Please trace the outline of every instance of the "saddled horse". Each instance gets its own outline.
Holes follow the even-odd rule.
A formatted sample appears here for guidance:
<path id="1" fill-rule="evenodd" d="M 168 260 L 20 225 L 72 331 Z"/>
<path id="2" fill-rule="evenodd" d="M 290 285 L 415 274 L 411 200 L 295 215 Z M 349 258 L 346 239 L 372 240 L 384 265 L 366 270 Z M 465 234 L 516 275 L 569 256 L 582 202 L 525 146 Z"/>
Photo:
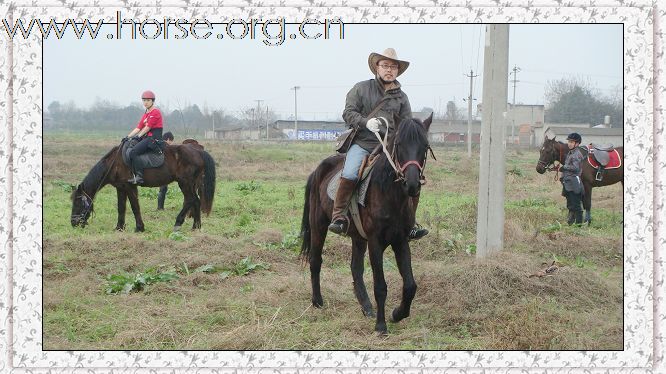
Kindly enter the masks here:
<path id="1" fill-rule="evenodd" d="M 389 137 L 387 149 L 396 165 L 395 170 L 386 154 L 381 153 L 375 162 L 366 196 L 365 206 L 359 206 L 362 227 L 367 236 L 367 240 L 363 238 L 354 225 L 350 223 L 348 234 L 352 240 L 351 268 L 355 295 L 365 316 L 375 316 L 363 279 L 365 251 L 367 247 L 373 274 L 375 299 L 377 306 L 375 330 L 381 334 L 386 334 L 385 305 L 387 290 L 383 268 L 383 254 L 388 245 L 392 247 L 403 283 L 401 304 L 391 313 L 391 321 L 397 322 L 409 316 L 411 304 L 417 288 L 412 272 L 410 246 L 408 240 L 408 235 L 415 222 L 412 197 L 419 196 L 428 146 L 427 134 L 432 120 L 432 115 L 423 122 L 417 119 L 407 119 L 400 122 L 395 133 Z M 322 262 L 322 250 L 331 218 L 333 203 L 327 193 L 327 187 L 332 178 L 342 169 L 344 156 L 332 156 L 322 161 L 309 177 L 306 186 L 301 232 L 303 238 L 301 256 L 309 261 L 312 290 L 312 304 L 316 307 L 323 307 L 323 302 L 320 287 L 320 274 Z"/>
<path id="2" fill-rule="evenodd" d="M 615 147 L 621 160 L 621 164 L 618 168 L 604 169 L 601 181 L 596 180 L 597 169 L 590 164 L 587 159 L 587 151 L 583 150 L 584 158 L 581 164 L 581 180 L 584 188 L 583 201 L 583 206 L 585 210 L 585 217 L 584 222 L 591 223 L 591 208 L 592 188 L 611 185 L 619 182 L 623 184 L 623 171 L 624 167 L 623 154 L 623 147 Z M 564 165 L 566 156 L 569 150 L 567 144 L 554 139 L 550 139 L 546 136 L 540 151 L 540 157 L 535 170 L 540 174 L 553 169 L 553 165 L 556 160 Z"/>
<path id="3" fill-rule="evenodd" d="M 184 196 L 183 206 L 176 219 L 174 230 L 180 229 L 189 211 L 193 218 L 193 229 L 201 228 L 201 211 L 208 215 L 212 208 L 215 189 L 215 163 L 212 157 L 197 144 L 168 145 L 164 151 L 164 162 L 160 167 L 144 169 L 144 187 L 160 187 L 176 180 Z M 122 157 L 121 146 L 114 147 L 95 164 L 84 179 L 74 190 L 72 194 L 73 205 L 71 216 L 71 226 L 85 226 L 93 210 L 93 201 L 96 193 L 108 183 L 116 188 L 118 217 L 116 229 L 121 231 L 125 229 L 125 223 L 126 203 L 128 199 L 136 222 L 135 232 L 141 232 L 145 229 L 140 210 L 137 185 L 130 184 L 128 180 L 132 175 L 131 168 L 124 163 Z"/>

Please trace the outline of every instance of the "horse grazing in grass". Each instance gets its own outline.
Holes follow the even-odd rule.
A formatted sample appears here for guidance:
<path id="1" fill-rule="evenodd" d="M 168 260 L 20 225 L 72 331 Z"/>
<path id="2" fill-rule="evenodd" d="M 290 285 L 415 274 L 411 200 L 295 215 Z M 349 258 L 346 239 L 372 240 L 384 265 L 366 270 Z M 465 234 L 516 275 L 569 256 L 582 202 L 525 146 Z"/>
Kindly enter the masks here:
<path id="1" fill-rule="evenodd" d="M 623 184 L 623 170 L 624 166 L 623 159 L 623 147 L 615 147 L 618 153 L 621 163 L 619 167 L 610 169 L 604 169 L 601 181 L 596 180 L 597 169 L 590 164 L 587 159 L 588 152 L 586 147 L 580 147 L 585 157 L 581 163 L 581 181 L 584 187 L 583 200 L 583 206 L 585 210 L 585 215 L 584 222 L 591 223 L 591 208 L 592 188 L 611 185 L 619 182 Z M 550 139 L 546 136 L 540 151 L 540 157 L 536 167 L 536 171 L 541 174 L 554 169 L 553 165 L 555 161 L 564 164 L 566 156 L 569 150 L 567 144 L 554 139 Z"/>
<path id="2" fill-rule="evenodd" d="M 427 134 L 432 120 L 432 115 L 423 122 L 417 119 L 405 119 L 400 122 L 395 133 L 388 141 L 387 149 L 396 165 L 395 169 L 385 154 L 380 154 L 375 162 L 367 192 L 365 206 L 359 206 L 362 227 L 367 236 L 367 240 L 363 238 L 354 225 L 350 224 L 348 234 L 352 240 L 351 269 L 355 294 L 365 316 L 371 317 L 375 315 L 363 280 L 364 258 L 367 247 L 373 274 L 375 299 L 377 307 L 375 331 L 386 335 L 385 306 L 387 291 L 383 268 L 383 254 L 388 245 L 392 247 L 403 283 L 401 304 L 391 313 L 390 321 L 397 322 L 409 316 L 411 304 L 417 288 L 412 272 L 411 257 L 408 235 L 415 222 L 412 197 L 419 196 L 428 146 Z M 327 187 L 330 181 L 343 168 L 344 156 L 332 156 L 322 161 L 309 177 L 305 188 L 305 202 L 302 220 L 301 233 L 303 238 L 301 256 L 309 261 L 312 291 L 312 304 L 316 307 L 323 307 L 323 300 L 320 289 L 320 274 L 322 262 L 322 250 L 331 218 L 333 202 L 328 196 Z"/>
<path id="3" fill-rule="evenodd" d="M 176 180 L 184 196 L 183 206 L 176 219 L 174 230 L 180 229 L 188 212 L 193 216 L 193 229 L 201 228 L 201 213 L 210 214 L 214 197 L 216 176 L 215 163 L 212 157 L 197 144 L 168 145 L 164 151 L 164 162 L 160 167 L 144 169 L 144 187 L 160 187 Z M 130 184 L 128 180 L 132 175 L 132 170 L 123 161 L 121 153 L 121 146 L 115 146 L 95 164 L 81 183 L 73 190 L 72 197 L 73 204 L 71 216 L 71 225 L 84 227 L 93 210 L 93 201 L 96 194 L 105 185 L 110 184 L 116 188 L 118 217 L 116 229 L 120 231 L 125 230 L 125 223 L 126 203 L 128 199 L 136 222 L 135 232 L 144 232 L 144 223 L 142 219 L 139 205 L 137 185 Z"/>

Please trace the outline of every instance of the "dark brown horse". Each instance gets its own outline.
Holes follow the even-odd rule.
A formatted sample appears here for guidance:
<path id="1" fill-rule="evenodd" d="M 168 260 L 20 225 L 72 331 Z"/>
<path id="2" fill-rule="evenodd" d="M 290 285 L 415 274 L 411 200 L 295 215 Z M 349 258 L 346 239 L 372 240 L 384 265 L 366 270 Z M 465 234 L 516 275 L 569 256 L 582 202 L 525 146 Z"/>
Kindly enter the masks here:
<path id="1" fill-rule="evenodd" d="M 351 268 L 355 295 L 361 306 L 363 314 L 370 317 L 375 316 L 363 279 L 365 251 L 368 247 L 374 282 L 374 294 L 377 307 L 375 331 L 386 335 L 385 304 L 387 289 L 383 269 L 383 254 L 388 245 L 392 247 L 403 282 L 401 304 L 392 311 L 391 321 L 397 322 L 409 316 L 411 303 L 417 288 L 412 272 L 411 257 L 408 235 L 415 222 L 412 198 L 419 195 L 428 146 L 427 134 L 433 115 L 422 122 L 416 118 L 400 121 L 396 134 L 388 142 L 388 148 L 399 171 L 394 170 L 386 156 L 381 154 L 375 163 L 372 177 L 367 191 L 365 207 L 359 205 L 360 214 L 367 241 L 363 238 L 352 223 L 348 233 L 352 240 Z M 333 156 L 324 160 L 309 177 L 306 186 L 301 232 L 303 238 L 301 255 L 309 261 L 312 287 L 312 304 L 316 307 L 323 307 L 323 300 L 320 289 L 320 274 L 322 262 L 322 250 L 331 218 L 333 202 L 327 195 L 327 187 L 332 178 L 343 166 L 344 156 Z"/>
<path id="2" fill-rule="evenodd" d="M 587 151 L 582 152 L 585 156 L 581 164 L 582 172 L 581 179 L 584 189 L 583 202 L 583 206 L 585 210 L 585 217 L 584 222 L 591 223 L 591 208 L 592 188 L 611 185 L 619 182 L 623 184 L 623 170 L 624 166 L 623 155 L 623 147 L 616 147 L 622 163 L 619 168 L 609 169 L 604 169 L 602 180 L 598 182 L 595 177 L 597 172 L 596 168 L 592 167 L 587 160 Z M 546 171 L 553 170 L 553 165 L 555 161 L 559 161 L 563 165 L 569 149 L 567 144 L 558 141 L 554 138 L 550 139 L 546 136 L 540 151 L 540 157 L 535 170 L 541 175 Z"/>
<path id="3" fill-rule="evenodd" d="M 212 157 L 197 144 L 168 145 L 164 151 L 165 159 L 163 165 L 157 168 L 148 168 L 144 170 L 144 183 L 140 186 L 147 187 L 160 187 L 176 180 L 184 196 L 183 206 L 176 219 L 174 230 L 180 229 L 188 212 L 193 216 L 193 229 L 201 228 L 201 210 L 208 215 L 211 211 L 215 188 L 215 163 Z M 93 210 L 93 201 L 96 194 L 105 185 L 110 184 L 116 188 L 118 216 L 116 230 L 125 230 L 125 223 L 126 203 L 128 199 L 134 215 L 136 224 L 135 232 L 144 232 L 144 225 L 140 211 L 137 186 L 126 182 L 132 175 L 131 169 L 123 161 L 119 146 L 115 146 L 90 170 L 88 174 L 72 193 L 73 206 L 71 216 L 71 226 L 85 226 Z"/>

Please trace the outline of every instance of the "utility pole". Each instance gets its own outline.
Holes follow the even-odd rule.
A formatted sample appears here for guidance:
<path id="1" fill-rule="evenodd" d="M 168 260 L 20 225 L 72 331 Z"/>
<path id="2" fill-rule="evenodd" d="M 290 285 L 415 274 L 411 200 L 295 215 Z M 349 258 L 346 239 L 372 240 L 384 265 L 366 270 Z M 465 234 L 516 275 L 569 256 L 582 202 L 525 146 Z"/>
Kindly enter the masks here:
<path id="1" fill-rule="evenodd" d="M 213 109 L 212 114 L 212 121 L 213 135 L 213 139 L 217 138 L 216 137 L 215 128 L 215 112 Z"/>
<path id="2" fill-rule="evenodd" d="M 292 88 L 294 91 L 294 104 L 295 102 L 294 111 L 294 124 L 295 136 L 295 140 L 298 140 L 298 125 L 297 106 L 297 90 L 300 89 L 300 86 L 295 86 Z"/>
<path id="3" fill-rule="evenodd" d="M 513 96 L 512 105 L 511 116 L 512 120 L 511 137 L 511 142 L 513 145 L 515 141 L 514 139 L 515 117 L 515 107 L 516 87 L 516 83 L 519 82 L 516 78 L 517 78 L 517 72 L 521 71 L 521 69 L 515 65 L 514 66 L 513 70 L 512 68 L 513 80 Z"/>
<path id="4" fill-rule="evenodd" d="M 267 104 L 266 111 L 266 137 L 267 141 L 269 138 L 269 117 L 268 119 L 269 113 L 269 109 Z"/>
<path id="5" fill-rule="evenodd" d="M 256 109 L 257 117 L 257 122 L 256 120 L 258 132 L 258 138 L 256 139 L 260 139 L 261 138 L 260 135 L 261 130 L 260 129 L 261 125 L 260 124 L 261 108 L 261 102 L 263 102 L 264 101 L 260 99 L 256 99 L 253 101 L 257 102 L 257 111 Z"/>
<path id="6" fill-rule="evenodd" d="M 472 112 L 473 90 L 473 78 L 479 76 L 473 74 L 473 70 L 470 70 L 470 75 L 464 75 L 470 78 L 470 89 L 468 99 L 468 131 L 467 138 L 468 158 L 471 158 L 472 152 L 471 154 L 472 134 Z"/>
<path id="7" fill-rule="evenodd" d="M 484 56 L 483 101 L 483 109 L 479 177 L 478 211 L 477 218 L 477 258 L 482 258 L 503 249 L 504 219 L 505 151 L 504 145 L 506 120 L 504 116 L 507 110 L 508 80 L 507 72 L 508 68 L 509 24 L 491 24 L 486 26 L 486 38 Z"/>

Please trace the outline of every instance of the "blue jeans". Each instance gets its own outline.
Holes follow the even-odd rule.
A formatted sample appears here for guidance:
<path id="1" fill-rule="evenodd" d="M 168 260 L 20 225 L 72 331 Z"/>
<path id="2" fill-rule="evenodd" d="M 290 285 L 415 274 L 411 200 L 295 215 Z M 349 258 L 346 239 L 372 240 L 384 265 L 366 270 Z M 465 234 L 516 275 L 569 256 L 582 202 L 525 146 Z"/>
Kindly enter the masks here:
<path id="1" fill-rule="evenodd" d="M 370 153 L 364 149 L 356 144 L 352 144 L 348 151 L 347 151 L 344 165 L 342 173 L 342 177 L 346 179 L 356 181 L 358 177 L 359 170 L 365 156 L 366 156 Z"/>

